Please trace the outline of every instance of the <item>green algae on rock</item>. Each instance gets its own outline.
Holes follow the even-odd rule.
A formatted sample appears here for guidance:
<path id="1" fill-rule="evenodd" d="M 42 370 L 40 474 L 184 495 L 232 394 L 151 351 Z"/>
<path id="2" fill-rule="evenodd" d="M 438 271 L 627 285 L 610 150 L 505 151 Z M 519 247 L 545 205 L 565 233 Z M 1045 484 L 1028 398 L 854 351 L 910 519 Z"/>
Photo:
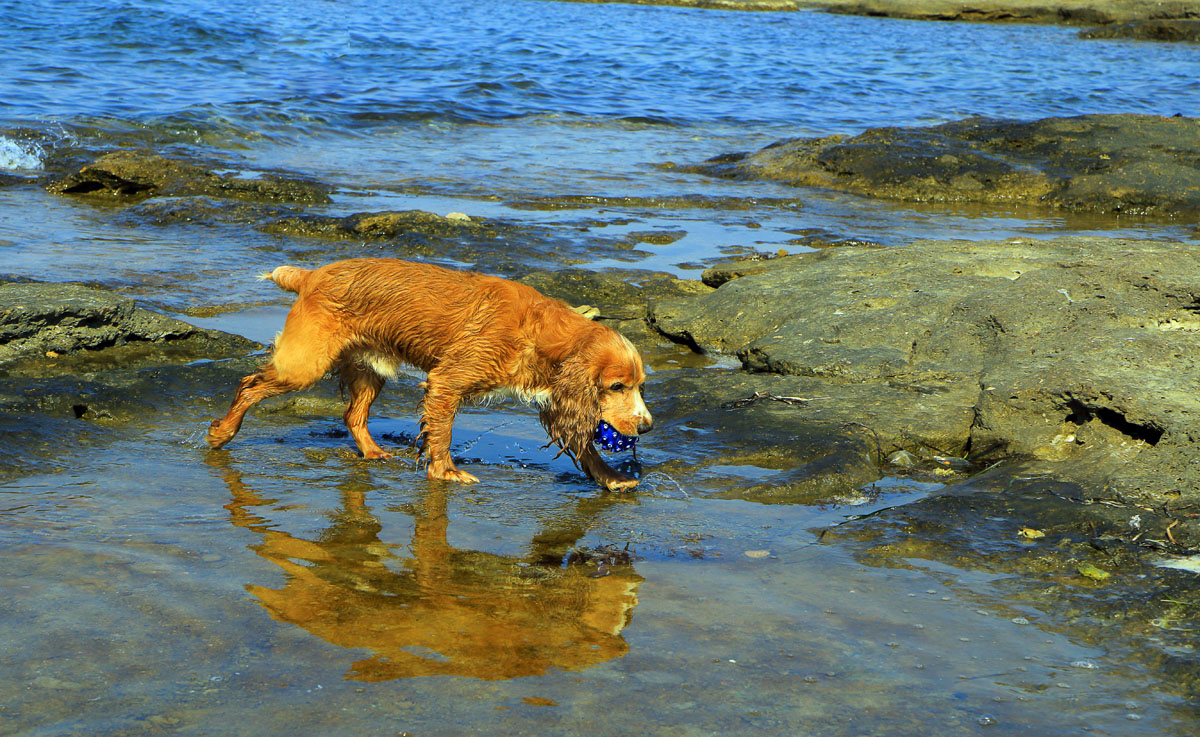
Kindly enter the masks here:
<path id="1" fill-rule="evenodd" d="M 326 203 L 330 201 L 328 187 L 313 181 L 267 173 L 253 177 L 240 177 L 230 173 L 221 174 L 194 164 L 140 151 L 116 151 L 102 156 L 73 173 L 52 180 L 45 185 L 49 191 L 58 194 L 82 196 L 120 202 L 136 202 L 150 197 L 199 195 L 217 198 L 266 202 L 311 203 Z"/>
<path id="2" fill-rule="evenodd" d="M 795 186 L 827 188 L 892 200 L 920 202 L 1040 205 L 1067 210 L 1196 220 L 1200 214 L 1200 119 L 1126 114 L 1049 118 L 1031 122 L 977 118 L 928 127 L 875 128 L 853 137 L 840 135 L 778 141 L 755 153 L 723 155 L 687 169 L 717 177 L 776 181 Z"/>
<path id="3" fill-rule="evenodd" d="M 372 238 L 389 239 L 411 231 L 430 235 L 444 237 L 454 237 L 469 233 L 477 235 L 494 235 L 503 228 L 492 222 L 460 215 L 455 217 L 443 216 L 419 210 L 367 212 L 340 217 L 317 215 L 293 215 L 281 217 L 264 224 L 259 229 L 267 233 L 293 236 L 344 239 Z"/>

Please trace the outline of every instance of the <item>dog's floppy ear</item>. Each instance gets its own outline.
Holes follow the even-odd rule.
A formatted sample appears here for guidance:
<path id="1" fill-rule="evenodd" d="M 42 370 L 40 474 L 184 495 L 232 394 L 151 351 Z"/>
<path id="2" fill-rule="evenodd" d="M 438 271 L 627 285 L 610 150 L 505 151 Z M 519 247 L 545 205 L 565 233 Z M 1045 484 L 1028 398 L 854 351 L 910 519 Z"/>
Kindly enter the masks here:
<path id="1" fill-rule="evenodd" d="M 594 365 L 587 351 L 579 351 L 561 363 L 552 380 L 550 402 L 540 410 L 540 419 L 552 442 L 560 446 L 559 455 L 565 450 L 577 460 L 592 441 L 600 414 L 599 387 Z"/>

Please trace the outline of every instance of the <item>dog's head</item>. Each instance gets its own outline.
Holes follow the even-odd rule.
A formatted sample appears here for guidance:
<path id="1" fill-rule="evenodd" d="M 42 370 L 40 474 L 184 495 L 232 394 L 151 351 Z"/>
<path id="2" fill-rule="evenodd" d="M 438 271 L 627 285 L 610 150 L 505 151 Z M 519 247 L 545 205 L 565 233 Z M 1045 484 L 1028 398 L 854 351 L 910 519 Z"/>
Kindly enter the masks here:
<path id="1" fill-rule="evenodd" d="M 646 376 L 644 366 L 637 350 L 625 337 L 605 327 L 560 364 L 552 385 L 550 404 L 542 409 L 542 419 L 553 441 L 578 457 L 592 440 L 599 421 L 605 421 L 623 435 L 636 436 L 649 431 L 653 425 L 653 419 L 643 399 L 643 392 Z"/>
<path id="2" fill-rule="evenodd" d="M 647 432 L 652 428 L 653 419 L 643 399 L 646 376 L 644 366 L 636 348 L 625 337 L 613 332 L 614 339 L 607 341 L 599 352 L 597 381 L 599 410 L 598 419 L 606 422 L 623 435 L 634 436 Z"/>

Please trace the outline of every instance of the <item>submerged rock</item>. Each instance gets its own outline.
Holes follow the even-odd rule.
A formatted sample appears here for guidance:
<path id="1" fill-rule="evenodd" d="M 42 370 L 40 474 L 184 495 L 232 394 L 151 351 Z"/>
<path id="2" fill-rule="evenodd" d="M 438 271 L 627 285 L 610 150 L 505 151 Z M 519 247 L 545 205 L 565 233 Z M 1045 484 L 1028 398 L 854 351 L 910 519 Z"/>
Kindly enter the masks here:
<path id="1" fill-rule="evenodd" d="M 1131 659 L 1163 672 L 1169 690 L 1193 699 L 1200 690 L 1200 665 L 1193 652 L 1195 626 L 1200 622 L 1200 593 L 1195 585 L 1195 573 L 1173 568 L 1193 560 L 1200 549 L 1200 529 L 1188 503 L 1177 499 L 1151 508 L 1114 498 L 1103 488 L 1055 479 L 1045 463 L 1016 463 L 994 468 L 917 501 L 884 509 L 866 518 L 853 518 L 824 530 L 822 540 L 850 545 L 863 564 L 907 569 L 924 567 L 928 561 L 966 571 L 961 580 L 999 581 L 1025 624 L 1031 612 L 1038 612 L 1037 625 L 1053 630 L 1068 628 L 1074 638 L 1103 649 L 1111 660 Z"/>
<path id="2" fill-rule="evenodd" d="M 135 201 L 156 196 L 200 196 L 264 202 L 329 203 L 329 188 L 317 182 L 271 174 L 253 177 L 240 177 L 230 173 L 220 174 L 196 165 L 146 152 L 132 151 L 119 151 L 106 154 L 75 172 L 53 180 L 46 185 L 52 193 L 85 196 L 120 201 Z"/>
<path id="3" fill-rule="evenodd" d="M 105 291 L 71 284 L 9 283 L 0 285 L 0 375 L 54 375 L 92 370 L 98 367 L 129 367 L 133 365 L 155 365 L 244 355 L 261 346 L 239 336 L 201 328 L 137 307 L 131 298 Z"/>
<path id="4" fill-rule="evenodd" d="M 358 213 L 343 217 L 316 215 L 296 215 L 279 217 L 258 228 L 267 233 L 293 236 L 344 239 L 356 239 L 369 238 L 389 239 L 413 232 L 442 237 L 457 237 L 465 234 L 484 235 L 493 235 L 502 228 L 485 220 L 471 218 L 458 213 L 443 217 L 433 213 L 418 210 Z"/>
<path id="5" fill-rule="evenodd" d="M 1079 32 L 1079 37 L 1085 39 L 1128 39 L 1154 41 L 1200 43 L 1200 19 L 1156 19 L 1108 25 Z"/>
<path id="6" fill-rule="evenodd" d="M 658 302 L 649 319 L 660 332 L 699 351 L 737 355 L 745 370 L 807 380 L 806 395 L 831 397 L 805 411 L 826 407 L 873 428 L 884 457 L 896 450 L 998 458 L 1020 456 L 1053 462 L 1060 473 L 1130 497 L 1151 500 L 1200 497 L 1200 470 L 1193 461 L 1200 450 L 1194 429 L 1200 417 L 1195 388 L 1200 381 L 1200 287 L 1193 276 L 1200 267 L 1200 250 L 1183 244 L 1079 237 L 1043 242 L 921 242 L 889 249 L 844 248 L 774 259 L 769 271 L 731 280 L 709 294 Z M 789 391 L 799 379 L 774 379 Z"/>
<path id="7" fill-rule="evenodd" d="M 223 200 L 211 197 L 196 196 L 154 198 L 126 208 L 118 219 L 123 223 L 134 225 L 148 224 L 158 226 L 164 226 L 182 223 L 207 226 L 225 224 L 256 224 L 294 214 L 292 206 L 268 203 Z"/>
<path id="8" fill-rule="evenodd" d="M 1200 119 L 1138 115 L 1088 115 L 1026 122 L 977 118 L 925 128 L 875 128 L 853 137 L 803 138 L 779 141 L 754 154 L 726 154 L 687 169 L 719 177 L 773 180 L 796 186 L 831 188 L 868 196 L 905 201 L 1041 205 L 1070 210 L 1192 219 L 1200 217 Z"/>

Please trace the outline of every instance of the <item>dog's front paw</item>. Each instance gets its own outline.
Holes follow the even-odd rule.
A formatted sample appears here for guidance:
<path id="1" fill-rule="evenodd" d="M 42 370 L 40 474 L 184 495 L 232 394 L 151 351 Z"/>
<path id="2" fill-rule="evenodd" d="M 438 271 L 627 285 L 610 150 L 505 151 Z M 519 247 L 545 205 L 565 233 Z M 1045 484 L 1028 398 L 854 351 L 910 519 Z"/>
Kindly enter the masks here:
<path id="1" fill-rule="evenodd" d="M 374 450 L 370 451 L 364 452 L 363 457 L 368 460 L 387 460 L 394 457 L 393 453 L 381 450 Z"/>
<path id="2" fill-rule="evenodd" d="M 214 449 L 219 449 L 228 443 L 235 435 L 237 430 L 230 432 L 224 429 L 222 419 L 216 419 L 211 422 L 208 430 L 206 439 L 209 446 Z"/>
<path id="3" fill-rule="evenodd" d="M 639 479 L 621 474 L 614 474 L 613 476 L 604 478 L 599 480 L 600 484 L 607 490 L 612 491 L 628 491 L 634 489 L 639 483 Z"/>
<path id="4" fill-rule="evenodd" d="M 449 481 L 466 484 L 478 483 L 478 478 L 466 472 L 457 469 L 452 466 L 440 468 L 431 465 L 427 472 L 427 477 L 431 480 Z"/>

